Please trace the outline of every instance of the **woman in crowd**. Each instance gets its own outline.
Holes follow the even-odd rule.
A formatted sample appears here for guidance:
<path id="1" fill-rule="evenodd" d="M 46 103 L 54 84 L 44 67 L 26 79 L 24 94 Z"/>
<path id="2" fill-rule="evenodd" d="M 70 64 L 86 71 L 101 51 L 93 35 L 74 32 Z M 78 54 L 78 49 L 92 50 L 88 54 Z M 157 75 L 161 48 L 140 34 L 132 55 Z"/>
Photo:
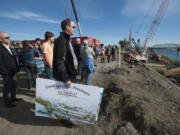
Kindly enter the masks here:
<path id="1" fill-rule="evenodd" d="M 88 44 L 90 43 L 86 40 L 85 39 L 82 43 L 84 47 L 82 48 L 81 49 L 82 62 L 82 66 L 83 78 L 85 79 L 85 83 L 86 85 L 90 85 L 91 83 L 91 78 L 92 74 L 94 71 L 94 64 L 93 60 L 94 62 L 94 57 L 95 55 L 93 50 Z"/>
<path id="2" fill-rule="evenodd" d="M 36 50 L 35 49 L 36 52 L 34 57 L 35 61 L 36 69 L 36 76 L 37 78 L 42 75 L 45 69 L 44 68 L 44 63 L 42 55 L 40 51 L 40 46 L 36 43 L 38 42 L 35 42 L 34 47 Z"/>
<path id="3" fill-rule="evenodd" d="M 22 57 L 23 57 L 24 69 L 26 73 L 27 83 L 28 83 L 27 88 L 30 89 L 31 89 L 32 85 L 34 85 L 35 86 L 36 72 L 35 62 L 34 57 L 35 57 L 35 53 L 37 53 L 37 49 L 31 47 L 33 46 L 26 40 L 24 41 L 22 41 L 23 48 L 23 52 Z"/>

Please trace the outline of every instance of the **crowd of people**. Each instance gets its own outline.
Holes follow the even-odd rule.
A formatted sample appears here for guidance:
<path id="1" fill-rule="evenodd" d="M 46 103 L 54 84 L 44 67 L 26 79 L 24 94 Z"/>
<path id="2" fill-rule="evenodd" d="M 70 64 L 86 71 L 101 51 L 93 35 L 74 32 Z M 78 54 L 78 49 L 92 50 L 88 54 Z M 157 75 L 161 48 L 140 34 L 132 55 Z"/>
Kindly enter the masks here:
<path id="1" fill-rule="evenodd" d="M 96 62 L 98 55 L 101 55 L 101 62 L 105 64 L 105 59 L 107 56 L 107 62 L 114 61 L 117 47 L 108 45 L 105 49 L 104 44 L 100 47 L 87 40 L 81 41 L 80 37 L 76 39 L 76 43 L 72 44 L 71 40 L 71 36 L 74 34 L 76 26 L 73 20 L 68 18 L 61 22 L 61 27 L 62 31 L 57 39 L 55 41 L 53 32 L 47 32 L 44 34 L 45 40 L 42 44 L 40 38 L 36 38 L 34 44 L 26 40 L 22 41 L 19 48 L 11 47 L 10 42 L 10 38 L 6 32 L 0 32 L 0 73 L 3 78 L 3 99 L 5 106 L 10 108 L 16 105 L 12 103 L 16 101 L 20 101 L 23 99 L 16 98 L 16 88 L 17 78 L 16 73 L 23 69 L 26 72 L 27 88 L 30 89 L 36 85 L 36 78 L 43 77 L 49 79 L 53 79 L 64 82 L 66 87 L 70 89 L 72 82 L 76 83 L 76 76 L 79 75 L 81 76 L 81 80 L 87 85 L 91 85 L 91 78 L 92 74 L 95 70 Z"/>

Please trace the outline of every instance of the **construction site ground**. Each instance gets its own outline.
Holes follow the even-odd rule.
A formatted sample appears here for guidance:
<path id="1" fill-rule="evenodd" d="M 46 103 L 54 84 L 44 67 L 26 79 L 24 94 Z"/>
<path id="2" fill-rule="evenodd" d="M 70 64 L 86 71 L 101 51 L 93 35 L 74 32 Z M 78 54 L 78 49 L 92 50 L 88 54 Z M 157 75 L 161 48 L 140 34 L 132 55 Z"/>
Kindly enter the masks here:
<path id="1" fill-rule="evenodd" d="M 35 89 L 30 90 L 26 89 L 26 82 L 25 73 L 23 72 L 18 73 L 18 85 L 17 98 L 23 98 L 22 102 L 15 103 L 17 106 L 11 109 L 4 107 L 2 96 L 2 77 L 0 80 L 0 135 L 180 135 L 180 90 L 176 87 L 155 74 L 153 72 L 142 65 L 137 65 L 133 68 L 123 61 L 120 69 L 118 66 L 118 60 L 110 63 L 100 63 L 100 59 L 98 57 L 98 65 L 92 79 L 92 85 L 98 86 L 104 88 L 104 92 L 99 115 L 98 121 L 96 125 L 88 124 L 77 122 L 73 122 L 66 120 L 58 120 L 41 117 L 35 117 Z"/>

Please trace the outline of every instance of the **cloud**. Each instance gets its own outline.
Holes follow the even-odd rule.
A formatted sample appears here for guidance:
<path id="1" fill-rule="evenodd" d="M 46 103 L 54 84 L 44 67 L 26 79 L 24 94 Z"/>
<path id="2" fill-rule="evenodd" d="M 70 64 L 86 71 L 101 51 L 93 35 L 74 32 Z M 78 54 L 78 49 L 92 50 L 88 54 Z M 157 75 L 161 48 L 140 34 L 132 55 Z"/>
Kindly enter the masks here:
<path id="1" fill-rule="evenodd" d="M 160 5 L 161 1 L 162 0 L 126 0 L 125 3 L 125 4 L 122 10 L 120 11 L 125 15 L 131 17 L 137 17 L 137 15 L 143 15 L 148 14 L 152 16 L 153 15 L 156 13 Z M 170 16 L 174 15 L 179 13 L 177 12 L 180 12 L 180 7 L 179 9 L 180 1 L 180 0 L 172 0 L 174 1 L 169 0 L 169 3 L 168 8 L 165 14 L 165 16 Z"/>
<path id="2" fill-rule="evenodd" d="M 0 17 L 15 19 L 22 20 L 28 20 L 26 19 L 37 21 L 49 23 L 59 24 L 59 21 L 51 19 L 50 19 L 47 17 L 43 15 L 35 13 L 28 11 L 18 11 L 14 12 L 2 12 L 0 13 Z"/>

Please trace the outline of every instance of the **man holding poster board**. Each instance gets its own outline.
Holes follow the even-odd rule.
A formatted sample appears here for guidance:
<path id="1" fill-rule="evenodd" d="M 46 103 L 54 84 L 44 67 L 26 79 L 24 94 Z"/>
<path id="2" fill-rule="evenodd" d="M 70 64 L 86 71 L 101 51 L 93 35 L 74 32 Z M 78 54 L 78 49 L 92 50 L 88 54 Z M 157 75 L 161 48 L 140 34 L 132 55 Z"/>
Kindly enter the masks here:
<path id="1" fill-rule="evenodd" d="M 60 35 L 56 40 L 54 45 L 53 58 L 53 77 L 57 80 L 62 81 L 64 82 L 66 87 L 69 88 L 71 87 L 71 83 L 74 82 L 75 82 L 76 76 L 75 71 L 78 67 L 78 62 L 74 51 L 71 43 L 70 36 L 74 34 L 75 30 L 75 24 L 69 17 L 61 22 L 61 26 L 63 33 L 62 31 Z"/>

